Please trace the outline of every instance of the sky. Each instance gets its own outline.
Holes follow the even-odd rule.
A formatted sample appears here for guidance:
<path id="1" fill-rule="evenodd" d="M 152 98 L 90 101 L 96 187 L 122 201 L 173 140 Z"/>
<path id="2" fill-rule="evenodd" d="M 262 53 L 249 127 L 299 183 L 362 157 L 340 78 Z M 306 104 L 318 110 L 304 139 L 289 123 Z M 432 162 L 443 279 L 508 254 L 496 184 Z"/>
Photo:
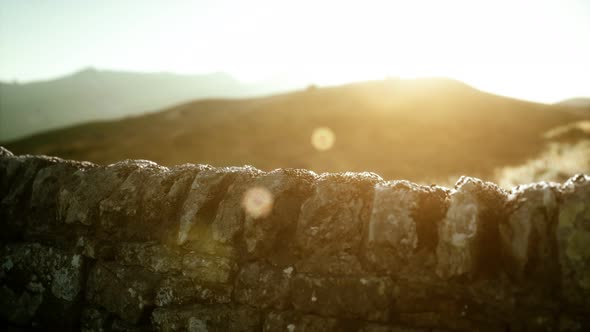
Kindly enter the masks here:
<path id="1" fill-rule="evenodd" d="M 252 82 L 279 76 L 297 82 L 320 84 L 338 84 L 353 81 L 391 77 L 409 78 L 442 76 L 458 79 L 483 90 L 513 97 L 544 102 L 552 102 L 576 96 L 590 96 L 590 0 L 537 0 L 529 1 L 507 0 L 479 1 L 470 0 L 348 1 L 295 0 L 203 0 L 0 0 L 0 80 L 26 82 L 62 76 L 88 66 L 100 69 L 151 72 L 164 71 L 185 74 L 225 72 L 244 82 Z"/>

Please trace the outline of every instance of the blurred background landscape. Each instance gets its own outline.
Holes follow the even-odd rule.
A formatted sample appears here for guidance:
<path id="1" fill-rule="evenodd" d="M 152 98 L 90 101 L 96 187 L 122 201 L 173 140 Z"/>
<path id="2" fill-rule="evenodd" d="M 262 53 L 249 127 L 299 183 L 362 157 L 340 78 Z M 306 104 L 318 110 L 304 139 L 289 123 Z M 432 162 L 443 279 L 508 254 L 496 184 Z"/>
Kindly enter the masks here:
<path id="1" fill-rule="evenodd" d="M 0 144 L 17 154 L 42 154 L 106 164 L 125 159 L 148 159 L 167 166 L 190 162 L 224 166 L 249 164 L 263 170 L 288 167 L 310 169 L 316 172 L 372 171 L 387 179 L 408 179 L 419 183 L 451 185 L 462 174 L 494 181 L 506 187 L 534 181 L 562 181 L 577 173 L 590 173 L 590 3 L 584 1 L 375 1 L 343 3 L 329 1 L 276 4 L 270 1 L 188 1 L 168 2 L 110 1 L 90 3 L 66 1 L 0 0 Z"/>

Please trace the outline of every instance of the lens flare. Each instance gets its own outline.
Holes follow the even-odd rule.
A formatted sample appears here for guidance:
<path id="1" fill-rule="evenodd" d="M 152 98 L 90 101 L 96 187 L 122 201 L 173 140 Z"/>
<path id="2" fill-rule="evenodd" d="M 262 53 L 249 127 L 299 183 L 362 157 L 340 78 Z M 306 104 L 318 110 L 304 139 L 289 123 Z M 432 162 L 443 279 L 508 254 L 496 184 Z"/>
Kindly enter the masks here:
<path id="1" fill-rule="evenodd" d="M 255 219 L 262 218 L 267 216 L 271 213 L 274 201 L 273 194 L 267 189 L 263 187 L 254 187 L 247 190 L 244 195 L 242 202 L 242 206 L 248 216 Z"/>
<path id="2" fill-rule="evenodd" d="M 324 127 L 321 127 L 314 129 L 311 138 L 311 143 L 317 150 L 324 151 L 331 149 L 333 146 L 335 141 L 335 137 L 334 133 L 330 128 Z"/>

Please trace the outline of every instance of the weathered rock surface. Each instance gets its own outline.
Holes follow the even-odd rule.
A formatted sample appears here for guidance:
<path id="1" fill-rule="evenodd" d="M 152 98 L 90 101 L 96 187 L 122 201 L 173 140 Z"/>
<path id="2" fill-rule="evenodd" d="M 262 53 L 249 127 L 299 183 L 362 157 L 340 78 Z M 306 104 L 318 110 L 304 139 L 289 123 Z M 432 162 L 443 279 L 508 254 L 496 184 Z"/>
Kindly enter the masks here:
<path id="1" fill-rule="evenodd" d="M 371 321 L 387 321 L 391 316 L 391 310 L 393 302 L 393 283 L 388 277 L 366 277 L 362 278 L 350 277 L 310 277 L 303 275 L 297 275 L 292 282 L 292 304 L 298 311 L 318 314 L 324 316 L 331 316 L 360 319 Z"/>
<path id="2" fill-rule="evenodd" d="M 233 286 L 229 284 L 209 283 L 196 280 L 182 276 L 170 276 L 161 281 L 156 290 L 155 304 L 160 307 L 172 305 L 181 305 L 193 303 L 219 303 L 223 304 L 232 302 L 232 296 Z"/>
<path id="3" fill-rule="evenodd" d="M 177 240 L 178 244 L 183 244 L 188 241 L 195 240 L 199 240 L 202 236 L 198 230 L 206 228 L 215 239 L 224 242 L 231 240 L 240 224 L 239 220 L 234 217 L 227 221 L 222 221 L 222 217 L 216 217 L 216 213 L 220 213 L 218 207 L 223 199 L 230 186 L 238 186 L 240 181 L 245 181 L 259 173 L 259 171 L 251 167 L 227 167 L 218 169 L 212 168 L 206 168 L 196 176 L 191 186 L 187 197 L 184 203 L 180 220 L 180 226 Z M 211 226 L 217 221 L 217 226 Z M 211 231 L 215 228 L 215 232 Z"/>
<path id="4" fill-rule="evenodd" d="M 159 244 L 156 242 L 133 242 L 131 243 L 123 243 L 119 245 L 116 251 L 116 260 L 122 264 L 129 265 L 142 266 L 147 268 L 153 272 L 161 273 L 174 272 L 172 271 L 180 272 L 182 268 L 182 253 L 178 248 Z"/>
<path id="5" fill-rule="evenodd" d="M 260 314 L 254 310 L 245 306 L 214 305 L 210 306 L 198 305 L 189 306 L 174 308 L 159 308 L 155 310 L 152 315 L 152 321 L 155 328 L 160 331 L 242 331 L 247 332 L 259 330 L 261 324 L 260 319 Z"/>
<path id="6" fill-rule="evenodd" d="M 419 185 L 404 181 L 385 181 L 371 173 L 316 174 L 308 171 L 288 169 L 263 172 L 247 166 L 220 168 L 203 165 L 183 165 L 167 168 L 148 161 L 124 161 L 106 166 L 35 156 L 16 156 L 0 148 L 0 324 L 1 330 L 126 331 L 443 331 L 590 331 L 590 175 L 579 175 L 562 184 L 548 183 L 529 184 L 505 191 L 495 185 L 471 178 L 461 178 L 453 189 Z"/>
<path id="7" fill-rule="evenodd" d="M 16 324 L 39 326 L 43 325 L 58 328 L 72 329 L 76 323 L 75 319 L 76 305 L 80 301 L 84 279 L 84 270 L 85 260 L 81 255 L 68 253 L 62 250 L 49 247 L 38 244 L 20 244 L 5 244 L 0 249 L 0 281 L 2 285 L 0 289 L 0 316 L 7 321 Z"/>
<path id="8" fill-rule="evenodd" d="M 256 216 L 245 213 L 243 237 L 246 252 L 251 255 L 262 258 L 270 256 L 274 253 L 286 255 L 290 252 L 285 253 L 286 249 L 292 252 L 293 246 L 293 236 L 297 227 L 297 223 L 302 202 L 311 194 L 315 174 L 305 170 L 279 169 L 257 177 L 245 186 L 245 188 L 265 188 L 272 196 L 271 210 L 267 216 Z M 244 193 L 234 196 L 234 204 L 238 202 L 242 203 Z M 233 210 L 240 211 L 240 206 L 234 205 Z"/>
<path id="9" fill-rule="evenodd" d="M 237 268 L 236 262 L 229 258 L 205 254 L 201 254 L 193 251 L 190 251 L 184 255 L 182 259 L 183 275 L 187 276 L 200 281 L 215 283 L 226 283 L 230 281 Z"/>
<path id="10" fill-rule="evenodd" d="M 590 313 L 590 176 L 579 175 L 567 181 L 563 186 L 563 202 L 560 206 L 557 228 L 557 243 L 561 268 L 561 281 L 564 299 L 581 313 Z"/>
<path id="11" fill-rule="evenodd" d="M 347 274 L 361 274 L 362 272 L 359 261 L 363 232 L 369 219 L 374 189 L 374 185 L 383 181 L 379 176 L 371 173 L 346 173 L 330 174 L 326 173 L 317 178 L 312 195 L 303 203 L 295 235 L 295 241 L 303 259 L 300 268 L 312 273 Z M 305 263 L 312 260 L 311 264 Z"/>
<path id="12" fill-rule="evenodd" d="M 263 331 L 267 332 L 274 331 L 286 331 L 290 332 L 299 331 L 317 332 L 328 331 L 340 331 L 344 330 L 338 320 L 330 317 L 326 318 L 315 315 L 303 314 L 293 311 L 283 312 L 271 312 L 266 316 L 263 327 Z"/>
<path id="13" fill-rule="evenodd" d="M 70 176 L 77 171 L 89 169 L 95 167 L 93 164 L 87 163 L 65 162 L 60 162 L 53 165 L 49 166 L 39 170 L 36 175 L 31 188 L 31 193 L 28 216 L 26 217 L 27 225 L 24 235 L 29 241 L 37 241 L 47 243 L 53 243 L 61 239 L 61 247 L 71 247 L 76 243 L 79 236 L 88 233 L 88 229 L 80 225 L 67 225 L 60 221 L 60 218 L 57 198 L 63 185 L 67 182 Z"/>
<path id="14" fill-rule="evenodd" d="M 267 308 L 272 307 L 281 309 L 286 307 L 290 289 L 290 284 L 293 274 L 293 267 L 287 268 L 282 270 L 260 262 L 256 262 L 243 266 L 237 277 L 236 284 L 236 293 L 235 298 L 237 302 L 259 308 Z"/>
<path id="15" fill-rule="evenodd" d="M 407 181 L 392 181 L 392 182 L 376 184 L 371 215 L 366 232 L 365 245 L 365 258 L 371 267 L 379 271 L 398 272 L 406 266 L 419 249 L 433 252 L 438 243 L 437 225 L 446 211 L 448 190 L 434 186 L 429 187 L 416 185 Z"/>
<path id="16" fill-rule="evenodd" d="M 136 323 L 140 321 L 147 312 L 147 308 L 154 305 L 155 291 L 156 286 L 159 280 L 159 276 L 140 267 L 129 267 L 107 262 L 104 263 L 100 262 L 93 267 L 89 273 L 86 291 L 86 299 L 89 303 L 101 306 L 110 312 L 115 314 L 122 319 L 131 323 Z"/>
<path id="17" fill-rule="evenodd" d="M 495 272 L 501 265 L 501 254 L 502 250 L 499 245 L 499 222 L 505 219 L 505 207 L 506 193 L 494 184 L 471 178 L 462 177 L 457 183 L 449 198 L 450 202 L 446 215 L 439 224 L 439 236 L 437 250 L 437 274 L 444 278 L 448 278 L 465 275 L 472 276 L 484 272 Z"/>
<path id="18" fill-rule="evenodd" d="M 556 184 L 544 183 L 522 186 L 511 190 L 508 203 L 513 205 L 508 218 L 499 225 L 500 234 L 509 264 L 508 272 L 519 278 L 528 278 L 540 276 L 553 276 L 558 271 L 557 260 L 557 249 L 552 239 L 555 235 L 559 205 L 558 199 L 560 187 Z"/>

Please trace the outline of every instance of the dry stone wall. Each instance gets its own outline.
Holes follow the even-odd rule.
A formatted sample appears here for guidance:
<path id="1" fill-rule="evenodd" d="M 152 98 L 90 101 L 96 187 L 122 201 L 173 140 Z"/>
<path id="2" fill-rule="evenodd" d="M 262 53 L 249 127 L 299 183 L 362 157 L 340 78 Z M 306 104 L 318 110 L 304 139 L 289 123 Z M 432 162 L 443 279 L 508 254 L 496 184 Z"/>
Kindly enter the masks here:
<path id="1" fill-rule="evenodd" d="M 505 191 L 493 184 L 463 176 L 452 189 L 435 186 L 421 186 L 405 181 L 386 181 L 371 173 L 316 174 L 305 170 L 281 169 L 265 173 L 250 167 L 217 168 L 204 165 L 183 165 L 167 168 L 148 161 L 129 160 L 106 166 L 42 156 L 15 156 L 5 149 L 0 149 L 0 323 L 11 330 L 166 331 L 590 331 L 590 176 L 578 175 L 563 184 L 537 183 Z"/>

